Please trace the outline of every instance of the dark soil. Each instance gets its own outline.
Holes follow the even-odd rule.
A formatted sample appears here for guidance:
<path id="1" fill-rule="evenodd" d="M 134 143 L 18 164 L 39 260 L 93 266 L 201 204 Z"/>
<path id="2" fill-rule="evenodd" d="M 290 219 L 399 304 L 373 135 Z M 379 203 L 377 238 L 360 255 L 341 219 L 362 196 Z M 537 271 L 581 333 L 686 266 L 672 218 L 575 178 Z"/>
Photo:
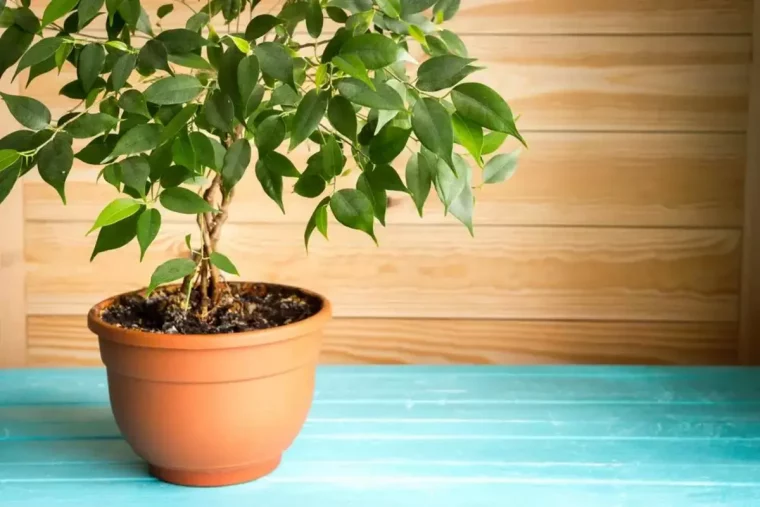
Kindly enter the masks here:
<path id="1" fill-rule="evenodd" d="M 267 284 L 230 284 L 219 306 L 211 312 L 205 322 L 191 311 L 186 312 L 182 307 L 185 297 L 177 286 L 158 289 L 147 300 L 139 293 L 126 294 L 117 299 L 115 303 L 102 312 L 102 317 L 105 322 L 129 329 L 172 334 L 209 334 L 232 333 L 277 327 L 305 319 L 317 313 L 323 307 L 320 299 L 290 287 Z M 191 299 L 197 303 L 198 294 L 194 293 Z"/>

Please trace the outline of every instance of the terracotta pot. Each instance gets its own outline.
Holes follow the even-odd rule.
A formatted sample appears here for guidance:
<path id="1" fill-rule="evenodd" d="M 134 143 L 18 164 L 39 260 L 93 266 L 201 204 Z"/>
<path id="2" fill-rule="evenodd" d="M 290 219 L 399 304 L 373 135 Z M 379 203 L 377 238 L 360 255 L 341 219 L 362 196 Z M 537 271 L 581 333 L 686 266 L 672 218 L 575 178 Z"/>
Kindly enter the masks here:
<path id="1" fill-rule="evenodd" d="M 193 486 L 220 486 L 250 481 L 270 473 L 278 466 L 283 452 L 289 447 L 304 423 L 312 401 L 316 367 L 323 329 L 331 316 L 331 305 L 325 298 L 309 292 L 322 300 L 322 308 L 318 313 L 303 321 L 271 329 L 229 334 L 207 335 L 180 335 L 145 332 L 121 328 L 104 322 L 99 315 L 117 298 L 106 300 L 92 308 L 88 316 L 88 328 L 98 335 L 102 360 L 106 366 L 112 411 L 119 428 L 132 449 L 150 464 L 150 472 L 158 478 L 171 483 Z"/>

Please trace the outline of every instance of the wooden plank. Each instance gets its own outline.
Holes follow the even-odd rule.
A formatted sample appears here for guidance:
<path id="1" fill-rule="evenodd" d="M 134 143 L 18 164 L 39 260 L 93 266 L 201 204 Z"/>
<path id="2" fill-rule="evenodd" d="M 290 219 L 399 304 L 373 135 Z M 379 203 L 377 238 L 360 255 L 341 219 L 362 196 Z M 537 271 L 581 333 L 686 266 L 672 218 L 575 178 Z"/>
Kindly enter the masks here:
<path id="1" fill-rule="evenodd" d="M 332 320 L 325 333 L 321 361 L 328 364 L 482 364 L 613 363 L 668 364 L 730 364 L 736 362 L 735 325 L 718 323 L 652 323 L 511 321 L 489 320 L 381 319 L 362 319 L 341 318 Z M 33 315 L 28 318 L 29 366 L 101 366 L 96 336 L 88 330 L 83 316 L 57 315 Z M 468 346 L 461 347 L 464 338 Z"/>
<path id="2" fill-rule="evenodd" d="M 535 225 L 740 227 L 743 221 L 742 200 L 746 140 L 742 134 L 689 134 L 545 133 L 533 132 L 528 137 L 531 148 L 523 153 L 518 172 L 507 184 L 484 187 L 476 192 L 475 222 L 479 225 Z M 63 207 L 56 192 L 37 176 L 30 174 L 25 180 L 25 216 L 28 221 L 91 221 L 116 194 L 114 189 L 103 181 L 95 185 L 99 167 L 77 163 L 67 182 L 68 205 Z M 230 223 L 288 223 L 305 224 L 313 211 L 314 201 L 285 192 L 286 216 L 265 194 L 250 170 L 236 189 L 236 198 L 231 210 Z M 388 224 L 431 224 L 452 223 L 453 218 L 444 216 L 441 204 L 433 195 L 421 220 L 410 198 L 394 193 L 387 217 Z M 302 148 L 288 155 L 302 170 L 310 153 Z M 165 222 L 191 223 L 193 218 L 169 212 L 163 216 Z M 357 174 L 355 170 L 341 185 L 352 185 Z M 397 164 L 402 174 L 406 158 L 402 156 Z M 509 142 L 502 151 L 514 149 L 516 144 Z M 476 182 L 480 177 L 480 171 L 475 171 Z"/>
<path id="3" fill-rule="evenodd" d="M 611 505 L 635 506 L 642 505 L 666 505 L 676 507 L 691 507 L 697 505 L 751 506 L 760 495 L 760 487 L 751 483 L 737 484 L 694 480 L 680 485 L 678 479 L 653 482 L 635 481 L 556 479 L 531 476 L 511 480 L 483 477 L 471 479 L 457 479 L 456 474 L 462 467 L 453 467 L 451 474 L 428 478 L 404 476 L 393 472 L 396 463 L 388 464 L 388 473 L 372 475 L 371 469 L 359 477 L 343 478 L 319 474 L 322 463 L 313 463 L 311 469 L 314 475 L 300 480 L 278 479 L 276 475 L 232 488 L 180 488 L 148 478 L 145 467 L 140 468 L 141 482 L 75 480 L 58 482 L 8 483 L 3 490 L 6 500 L 16 507 L 33 507 L 37 498 L 54 498 L 58 507 L 92 507 L 102 504 L 105 497 L 110 507 L 133 507 L 135 500 L 148 504 L 152 502 L 171 507 L 204 507 L 210 504 L 228 506 L 262 504 L 271 507 L 289 507 L 293 505 L 309 505 L 315 507 L 326 507 L 344 504 L 347 498 L 357 505 L 368 507 L 417 507 L 421 505 L 435 505 L 439 507 L 492 507 L 496 498 L 520 498 L 524 505 L 582 505 L 586 507 L 607 507 Z M 691 472 L 679 476 L 685 478 L 701 476 L 693 468 Z M 662 469 L 661 476 L 670 477 L 674 467 Z M 543 473 L 544 467 L 536 464 L 531 467 L 533 472 Z M 750 470 L 741 477 L 752 477 Z M 485 473 L 483 468 L 477 467 L 476 471 Z M 428 464 L 421 464 L 420 471 Z"/>
<path id="4" fill-rule="evenodd" d="M 747 34 L 751 32 L 751 0 L 703 0 L 699 2 L 688 0 L 638 0 L 634 2 L 601 2 L 597 0 L 578 0 L 571 2 L 556 0 L 467 0 L 462 2 L 458 15 L 442 26 L 459 34 L 540 34 L 552 33 L 575 34 L 639 34 L 662 33 Z M 176 3 L 174 12 L 162 20 L 165 27 L 184 27 L 187 16 L 193 13 Z M 255 8 L 254 15 L 269 12 L 276 13 L 280 10 L 273 5 L 282 4 L 281 0 L 264 0 Z M 146 0 L 142 3 L 153 19 L 157 19 L 155 12 L 166 0 Z M 247 24 L 248 15 L 241 19 L 241 29 Z M 326 19 L 325 31 L 335 27 Z"/>
<path id="5" fill-rule="evenodd" d="M 299 285 L 320 291 L 332 299 L 337 317 L 481 318 L 526 319 L 713 321 L 734 323 L 737 317 L 740 252 L 739 231 L 727 230 L 696 230 L 522 227 L 480 227 L 473 241 L 462 226 L 400 226 L 378 231 L 381 247 L 377 249 L 366 235 L 333 225 L 330 243 L 315 237 L 309 256 L 304 252 L 301 225 L 270 225 L 248 226 L 229 223 L 219 249 L 232 257 L 245 277 Z M 95 240 L 94 235 L 84 237 L 88 223 L 30 223 L 26 232 L 29 314 L 84 314 L 92 304 L 108 296 L 144 285 L 158 262 L 185 251 L 183 237 L 189 230 L 180 224 L 168 224 L 149 251 L 145 262 L 135 264 L 137 245 L 100 256 L 91 265 L 87 260 Z"/>
<path id="6" fill-rule="evenodd" d="M 760 147 L 757 142 L 760 137 L 760 55 L 760 4 L 760 0 L 754 0 L 754 60 L 752 64 L 752 72 L 748 134 L 747 157 L 744 207 L 745 205 L 745 217 L 743 235 L 743 254 L 741 308 L 740 347 L 741 361 L 745 364 L 760 365 Z"/>
<path id="7" fill-rule="evenodd" d="M 10 194 L 0 205 L 0 230 L 2 234 L 0 241 L 0 368 L 24 366 L 26 362 L 26 319 L 24 245 L 24 206 L 23 185 L 17 182 Z M 0 108 L 1 136 L 9 132 L 18 125 L 3 103 Z M 0 81 L 0 90 L 16 94 L 16 86 L 11 84 L 11 74 L 7 72 Z"/>
<path id="8" fill-rule="evenodd" d="M 473 56 L 479 58 L 487 70 L 473 75 L 473 79 L 484 82 L 501 92 L 517 114 L 521 114 L 520 127 L 527 132 L 536 130 L 563 131 L 585 130 L 711 132 L 745 132 L 747 116 L 747 88 L 751 41 L 749 36 L 499 36 L 465 36 L 464 40 Z M 70 65 L 57 79 L 36 79 L 25 92 L 47 103 L 56 117 L 67 111 L 76 102 L 57 95 L 58 89 L 75 75 Z"/>

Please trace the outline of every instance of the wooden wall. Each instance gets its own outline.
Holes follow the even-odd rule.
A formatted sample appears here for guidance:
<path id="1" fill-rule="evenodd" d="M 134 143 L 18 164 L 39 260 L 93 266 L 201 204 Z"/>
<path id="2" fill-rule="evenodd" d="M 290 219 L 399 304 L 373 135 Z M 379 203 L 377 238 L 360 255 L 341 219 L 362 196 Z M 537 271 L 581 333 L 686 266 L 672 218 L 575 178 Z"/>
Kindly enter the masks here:
<path id="1" fill-rule="evenodd" d="M 507 184 L 486 189 L 477 196 L 475 238 L 432 203 L 420 221 L 409 198 L 395 196 L 388 212 L 389 228 L 379 231 L 380 249 L 362 234 L 332 226 L 330 243 L 316 237 L 309 257 L 302 247 L 302 231 L 314 202 L 288 197 L 285 217 L 266 199 L 251 174 L 241 185 L 221 249 L 234 258 L 245 277 L 298 284 L 323 292 L 333 300 L 336 316 L 327 333 L 323 361 L 355 363 L 545 363 L 568 362 L 641 363 L 740 363 L 738 329 L 753 0 L 463 0 L 459 17 L 450 25 L 489 70 L 475 77 L 501 91 L 521 116 L 520 125 L 530 145 L 516 176 Z M 137 245 L 87 262 L 94 238 L 84 236 L 93 218 L 113 194 L 105 184 L 95 185 L 95 169 L 81 164 L 71 174 L 68 185 L 69 205 L 63 209 L 53 189 L 31 176 L 1 208 L 0 227 L 11 235 L 3 238 L 0 295 L 0 364 L 78 365 L 99 363 L 96 341 L 85 328 L 84 315 L 92 304 L 111 294 L 144 285 L 156 263 L 182 251 L 188 220 L 166 216 L 166 227 L 142 264 L 137 264 Z M 39 78 L 25 91 L 63 112 L 68 103 L 55 95 L 66 76 L 57 81 Z M 165 24 L 183 24 L 179 4 Z M 149 0 L 151 14 L 165 0 Z M 24 264 L 16 254 L 23 240 Z"/>

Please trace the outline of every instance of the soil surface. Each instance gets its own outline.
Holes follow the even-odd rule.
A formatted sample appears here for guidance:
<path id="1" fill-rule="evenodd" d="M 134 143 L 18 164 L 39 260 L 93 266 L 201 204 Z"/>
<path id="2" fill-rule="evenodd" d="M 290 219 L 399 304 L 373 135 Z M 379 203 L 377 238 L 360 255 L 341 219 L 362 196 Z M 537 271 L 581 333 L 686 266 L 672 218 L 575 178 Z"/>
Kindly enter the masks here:
<path id="1" fill-rule="evenodd" d="M 211 312 L 206 320 L 202 320 L 191 311 L 187 312 L 183 309 L 184 297 L 177 286 L 157 289 L 147 300 L 139 293 L 132 293 L 119 297 L 114 304 L 104 310 L 101 315 L 105 322 L 125 328 L 153 332 L 173 334 L 209 334 L 232 333 L 277 327 L 305 319 L 317 313 L 322 307 L 321 300 L 294 288 L 269 284 L 252 284 L 230 284 L 219 306 Z M 198 294 L 194 293 L 192 299 L 197 302 Z"/>

